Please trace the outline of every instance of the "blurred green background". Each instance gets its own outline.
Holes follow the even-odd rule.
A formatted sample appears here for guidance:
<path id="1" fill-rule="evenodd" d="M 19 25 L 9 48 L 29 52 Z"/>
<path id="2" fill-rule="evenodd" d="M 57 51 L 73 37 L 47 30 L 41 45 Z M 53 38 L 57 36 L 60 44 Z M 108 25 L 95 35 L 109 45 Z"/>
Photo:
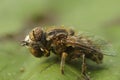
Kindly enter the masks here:
<path id="1" fill-rule="evenodd" d="M 88 67 L 88 71 L 91 78 L 91 80 L 120 80 L 120 53 L 119 55 L 120 49 L 120 0 L 0 0 L 0 80 L 80 80 L 81 66 L 81 62 L 79 61 L 68 64 L 66 64 L 65 69 L 65 75 L 60 74 L 59 65 L 60 61 L 56 61 L 56 56 L 54 55 L 48 58 L 41 58 L 39 59 L 32 56 L 27 49 L 20 46 L 20 41 L 24 39 L 25 35 L 33 28 L 37 26 L 42 26 L 46 28 L 50 26 L 56 26 L 65 25 L 66 29 L 67 28 L 69 27 L 74 29 L 78 32 L 82 31 L 89 32 L 96 35 L 104 37 L 107 41 L 113 45 L 113 50 L 115 50 L 117 54 L 118 55 L 114 57 L 106 56 L 104 58 L 104 63 L 100 65 L 98 65 L 92 62 L 87 61 Z"/>

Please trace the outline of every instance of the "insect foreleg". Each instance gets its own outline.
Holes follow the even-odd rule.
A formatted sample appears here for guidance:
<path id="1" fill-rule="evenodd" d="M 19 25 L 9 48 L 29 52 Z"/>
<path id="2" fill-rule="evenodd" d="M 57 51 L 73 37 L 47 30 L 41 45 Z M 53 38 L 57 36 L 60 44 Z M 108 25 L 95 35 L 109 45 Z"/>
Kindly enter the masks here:
<path id="1" fill-rule="evenodd" d="M 63 51 L 61 58 L 61 64 L 60 65 L 61 73 L 64 74 L 64 67 L 66 58 L 68 54 L 64 52 Z"/>
<path id="2" fill-rule="evenodd" d="M 89 76 L 86 74 L 86 70 L 87 68 L 85 60 L 85 54 L 83 54 L 82 57 L 82 76 L 84 79 L 85 80 L 90 80 Z"/>

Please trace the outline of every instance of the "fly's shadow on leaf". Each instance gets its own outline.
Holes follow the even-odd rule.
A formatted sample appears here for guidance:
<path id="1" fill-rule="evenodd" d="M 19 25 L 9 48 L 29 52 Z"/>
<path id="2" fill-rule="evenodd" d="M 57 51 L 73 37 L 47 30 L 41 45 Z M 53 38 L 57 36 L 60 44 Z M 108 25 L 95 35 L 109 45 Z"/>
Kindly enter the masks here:
<path id="1" fill-rule="evenodd" d="M 97 71 L 106 69 L 105 64 L 99 64 L 99 65 L 94 62 L 90 61 L 92 60 L 86 59 L 86 63 L 88 70 L 88 71 L 92 72 L 93 71 Z M 46 64 L 49 63 L 49 65 L 45 67 L 48 68 L 53 65 L 56 64 L 58 64 L 59 66 L 60 62 L 60 58 L 59 57 L 55 55 L 51 55 L 50 57 L 44 58 L 44 61 L 41 61 L 43 62 L 37 65 L 45 64 L 46 62 Z M 82 63 L 82 59 L 77 59 L 79 60 L 67 61 L 66 60 L 66 65 L 70 66 L 72 68 L 76 69 L 76 70 L 81 72 Z M 44 70 L 45 70 L 45 69 L 44 68 Z"/>
<path id="2" fill-rule="evenodd" d="M 96 71 L 100 71 L 106 69 L 105 64 L 99 64 L 99 65 L 87 59 L 86 60 L 87 70 L 91 72 Z M 76 70 L 81 72 L 82 64 L 82 59 L 77 59 L 79 60 L 70 61 L 72 62 L 67 62 L 67 65 L 71 66 L 72 68 L 76 69 Z"/>

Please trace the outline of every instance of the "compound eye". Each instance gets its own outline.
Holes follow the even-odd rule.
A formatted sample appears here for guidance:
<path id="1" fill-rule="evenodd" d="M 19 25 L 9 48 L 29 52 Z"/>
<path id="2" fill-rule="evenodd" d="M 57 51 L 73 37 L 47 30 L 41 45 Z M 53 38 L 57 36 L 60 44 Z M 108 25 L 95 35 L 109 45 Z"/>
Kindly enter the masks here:
<path id="1" fill-rule="evenodd" d="M 30 47 L 30 51 L 32 54 L 33 55 L 36 57 L 42 57 L 44 53 L 44 52 L 39 49 L 31 48 Z"/>
<path id="2" fill-rule="evenodd" d="M 40 41 L 41 39 L 42 33 L 43 35 L 43 30 L 39 27 L 37 27 L 33 29 L 29 34 L 30 39 L 33 41 Z"/>

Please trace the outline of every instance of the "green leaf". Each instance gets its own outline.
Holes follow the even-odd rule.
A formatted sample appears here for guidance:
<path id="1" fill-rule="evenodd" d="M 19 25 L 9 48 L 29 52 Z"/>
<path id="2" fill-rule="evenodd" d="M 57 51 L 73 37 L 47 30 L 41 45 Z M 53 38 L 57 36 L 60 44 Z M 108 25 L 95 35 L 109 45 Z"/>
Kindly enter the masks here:
<path id="1" fill-rule="evenodd" d="M 13 42 L 9 42 L 7 43 L 2 43 L 5 45 L 1 46 L 0 47 L 1 51 L 0 56 L 0 80 L 80 80 L 81 78 L 81 60 L 74 61 L 70 62 L 67 62 L 65 66 L 65 73 L 63 76 L 60 72 L 60 62 L 59 58 L 55 55 L 53 54 L 49 57 L 36 58 L 29 53 L 26 48 L 23 48 L 17 44 Z M 88 72 L 88 73 L 92 80 L 118 80 L 120 79 L 119 74 L 120 70 L 119 66 L 120 67 L 119 59 L 120 55 L 119 55 L 115 57 L 107 56 L 105 56 L 104 59 L 103 64 L 99 65 L 89 60 L 87 60 Z"/>
<path id="2" fill-rule="evenodd" d="M 79 0 L 75 1 L 65 0 L 63 1 L 59 0 L 49 0 L 49 3 L 45 0 L 16 0 L 1 0 L 0 3 L 0 36 L 5 35 L 6 35 L 6 33 L 18 32 L 19 29 L 21 29 L 22 22 L 25 23 L 24 21 L 29 17 L 30 19 L 32 15 L 41 13 L 45 13 L 45 15 L 50 13 L 53 17 L 57 15 L 58 15 L 57 19 L 55 19 L 55 23 L 61 24 L 74 26 L 77 31 L 83 30 L 92 31 L 90 32 L 101 34 L 102 31 L 100 31 L 101 27 L 100 25 L 103 25 L 104 21 L 114 18 L 115 15 L 119 13 L 120 5 L 119 7 L 120 0 L 90 0 Z M 47 58 L 43 57 L 41 58 L 37 58 L 33 57 L 27 49 L 20 46 L 19 47 L 19 43 L 8 41 L 4 42 L 0 42 L 0 80 L 80 80 L 81 78 L 80 73 L 81 75 L 81 60 L 71 62 L 67 62 L 65 66 L 65 73 L 63 76 L 60 72 L 60 60 L 58 60 L 57 56 L 52 54 L 51 56 Z M 120 54 L 117 54 L 115 57 L 108 56 L 104 56 L 104 59 L 103 64 L 98 65 L 93 62 L 89 60 L 87 60 L 88 71 L 87 71 L 92 80 L 120 80 Z M 117 51 L 119 53 L 120 53 L 120 27 L 116 28 L 116 26 L 113 30 L 113 28 L 108 29 L 104 28 L 104 31 L 106 32 L 106 36 L 110 39 L 108 40 L 113 40 L 116 42 L 112 44 Z M 56 21 L 59 17 L 60 18 L 59 22 Z M 53 14 L 49 11 L 53 10 Z M 47 16 L 47 20 L 49 18 L 48 14 Z M 60 13 L 58 14 L 54 14 L 56 13 Z M 55 9 L 55 13 L 54 12 Z"/>

